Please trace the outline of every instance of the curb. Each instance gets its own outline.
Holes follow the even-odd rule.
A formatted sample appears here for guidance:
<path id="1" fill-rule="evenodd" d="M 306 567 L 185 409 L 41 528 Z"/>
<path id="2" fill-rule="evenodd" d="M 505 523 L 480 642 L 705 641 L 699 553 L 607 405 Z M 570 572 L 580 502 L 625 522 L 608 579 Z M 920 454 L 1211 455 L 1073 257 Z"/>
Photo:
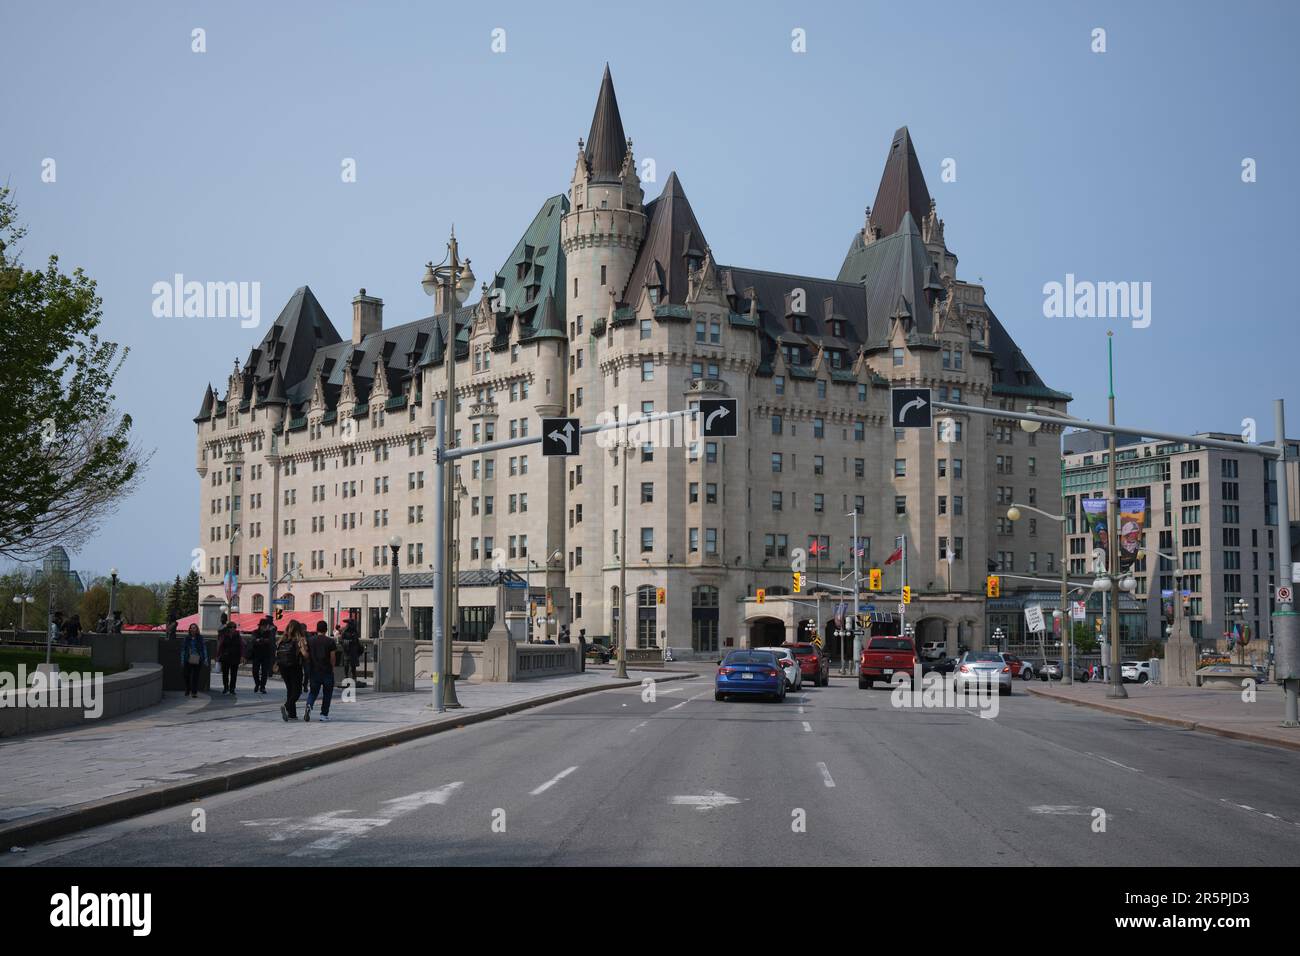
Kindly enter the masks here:
<path id="1" fill-rule="evenodd" d="M 346 741 L 315 750 L 268 760 L 251 767 L 177 783 L 160 785 L 65 808 L 51 814 L 0 824 L 0 852 L 13 847 L 38 843 L 90 828 L 167 808 L 202 797 L 241 789 L 301 771 L 533 708 L 607 690 L 639 686 L 639 681 L 631 679 L 563 691 L 458 716 L 454 715 Z M 677 673 L 653 678 L 658 682 L 692 679 L 700 675 Z"/>
<path id="2" fill-rule="evenodd" d="M 1091 701 L 1080 701 L 1032 689 L 1026 689 L 1032 695 L 1066 704 L 1094 709 L 1108 713 L 1184 730 L 1202 732 L 1222 737 L 1300 752 L 1300 739 L 1292 741 L 1278 739 L 1250 732 L 1233 730 L 1192 720 L 1155 715 Z"/>

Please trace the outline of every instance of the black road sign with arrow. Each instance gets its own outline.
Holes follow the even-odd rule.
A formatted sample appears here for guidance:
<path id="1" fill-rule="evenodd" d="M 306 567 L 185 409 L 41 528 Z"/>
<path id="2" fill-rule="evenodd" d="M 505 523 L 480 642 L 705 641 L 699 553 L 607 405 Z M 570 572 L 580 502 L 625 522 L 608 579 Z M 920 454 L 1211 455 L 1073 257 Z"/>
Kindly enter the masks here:
<path id="1" fill-rule="evenodd" d="M 699 410 L 701 435 L 706 438 L 729 437 L 737 437 L 738 431 L 737 399 L 699 399 Z"/>
<path id="2" fill-rule="evenodd" d="M 893 428 L 930 428 L 932 423 L 931 389 L 916 387 L 899 387 L 891 389 L 892 417 Z"/>
<path id="3" fill-rule="evenodd" d="M 581 436 L 579 419 L 575 418 L 544 418 L 542 420 L 542 453 L 543 457 L 558 456 L 574 456 L 580 453 Z"/>

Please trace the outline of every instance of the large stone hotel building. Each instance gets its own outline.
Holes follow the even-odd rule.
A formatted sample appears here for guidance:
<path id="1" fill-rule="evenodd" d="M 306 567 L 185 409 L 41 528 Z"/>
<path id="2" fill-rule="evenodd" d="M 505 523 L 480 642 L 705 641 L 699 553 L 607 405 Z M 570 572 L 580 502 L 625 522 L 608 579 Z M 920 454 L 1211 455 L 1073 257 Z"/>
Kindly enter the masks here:
<path id="1" fill-rule="evenodd" d="M 712 248 L 675 172 L 648 203 L 606 69 L 588 137 L 580 143 L 568 191 L 544 200 L 476 303 L 455 311 L 457 446 L 537 433 L 540 416 L 619 417 L 683 409 L 702 396 L 736 397 L 743 424 L 736 439 L 639 443 L 629 453 L 627 488 L 620 487 L 619 450 L 588 439 L 579 458 L 543 458 L 536 444 L 459 461 L 459 573 L 462 584 L 483 583 L 497 557 L 525 579 L 539 603 L 549 589 L 557 620 L 593 638 L 617 633 L 618 614 L 628 614 L 629 644 L 711 653 L 723 647 L 790 639 L 803 619 L 831 620 L 836 599 L 789 595 L 793 550 L 809 549 L 808 578 L 840 585 L 851 565 L 854 510 L 863 569 L 882 565 L 904 535 L 918 638 L 980 647 L 989 639 L 984 580 L 992 566 L 1051 578 L 1062 559 L 1058 526 L 1001 526 L 1012 499 L 1061 512 L 1059 431 L 1023 432 L 1013 412 L 1029 403 L 1064 411 L 1070 396 L 1046 386 L 989 305 L 983 287 L 960 278 L 907 128 L 893 134 L 874 201 L 834 278 L 801 276 L 725 264 L 744 251 Z M 447 312 L 396 324 L 384 318 L 382 300 L 363 289 L 354 299 L 350 336 L 341 335 L 307 286 L 296 292 L 259 345 L 231 373 L 224 396 L 209 387 L 196 421 L 205 596 L 219 594 L 225 571 L 241 573 L 243 611 L 264 609 L 264 547 L 302 574 L 279 588 L 299 608 L 357 609 L 371 637 L 387 601 L 388 539 L 402 535 L 402 587 L 419 635 L 428 636 L 433 535 L 434 401 L 446 392 Z M 888 390 L 895 384 L 929 385 L 940 399 L 1007 409 L 1006 419 L 954 415 L 950 431 L 891 428 Z M 461 588 L 460 638 L 483 635 L 494 604 Z M 874 601 L 877 628 L 893 627 L 902 561 L 885 567 L 886 594 Z M 626 549 L 628 594 L 618 592 L 620 549 Z M 618 536 L 625 503 L 628 541 Z"/>

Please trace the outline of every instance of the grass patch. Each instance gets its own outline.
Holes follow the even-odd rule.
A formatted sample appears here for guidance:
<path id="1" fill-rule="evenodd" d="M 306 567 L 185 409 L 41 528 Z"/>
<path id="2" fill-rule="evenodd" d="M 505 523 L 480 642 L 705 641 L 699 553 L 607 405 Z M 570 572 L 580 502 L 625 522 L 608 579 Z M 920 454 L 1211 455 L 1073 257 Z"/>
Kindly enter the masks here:
<path id="1" fill-rule="evenodd" d="M 0 671 L 7 672 L 16 675 L 19 664 L 25 664 L 29 677 L 36 669 L 38 664 L 43 664 L 46 658 L 44 650 L 22 648 L 0 647 Z M 54 652 L 51 659 L 63 673 L 94 673 L 90 656 L 86 656 Z M 102 671 L 105 675 L 117 672 L 122 668 L 113 668 Z"/>

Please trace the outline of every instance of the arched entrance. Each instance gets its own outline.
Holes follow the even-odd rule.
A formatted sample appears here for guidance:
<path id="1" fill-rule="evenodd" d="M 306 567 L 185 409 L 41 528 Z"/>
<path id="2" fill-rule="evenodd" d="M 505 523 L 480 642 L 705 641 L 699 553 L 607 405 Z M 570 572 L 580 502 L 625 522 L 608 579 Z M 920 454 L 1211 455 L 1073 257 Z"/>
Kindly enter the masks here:
<path id="1" fill-rule="evenodd" d="M 762 647 L 777 646 L 783 644 L 785 640 L 785 623 L 778 618 L 764 617 L 751 620 L 749 624 L 749 647 Z"/>
<path id="2" fill-rule="evenodd" d="M 928 617 L 920 620 L 916 627 L 916 636 L 917 650 L 919 654 L 933 658 L 946 656 L 950 653 L 949 648 L 949 632 L 951 628 L 945 619 L 938 617 Z"/>

